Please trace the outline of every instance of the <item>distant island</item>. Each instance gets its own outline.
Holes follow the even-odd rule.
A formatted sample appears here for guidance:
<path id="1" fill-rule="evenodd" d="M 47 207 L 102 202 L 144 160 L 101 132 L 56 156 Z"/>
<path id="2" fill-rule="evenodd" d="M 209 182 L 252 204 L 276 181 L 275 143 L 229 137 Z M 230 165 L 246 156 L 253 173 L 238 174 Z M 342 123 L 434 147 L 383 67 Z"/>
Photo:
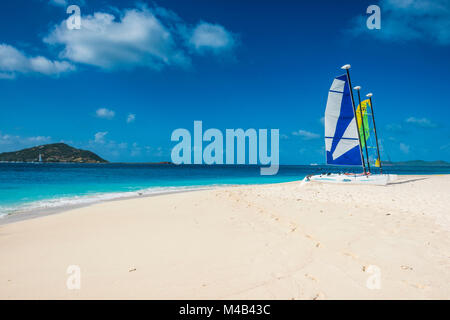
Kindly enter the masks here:
<path id="1" fill-rule="evenodd" d="M 416 160 L 413 160 L 409 161 L 398 162 L 386 161 L 382 161 L 382 165 L 385 166 L 450 166 L 450 163 L 441 160 L 437 161 L 432 161 Z"/>
<path id="2" fill-rule="evenodd" d="M 79 149 L 72 147 L 64 143 L 56 143 L 52 144 L 47 144 L 12 152 L 8 152 L 0 153 L 0 162 L 50 162 L 55 163 L 59 162 L 68 163 L 107 163 L 109 162 L 91 151 Z"/>
<path id="3" fill-rule="evenodd" d="M 50 144 L 42 145 L 17 151 L 0 153 L 0 162 L 33 162 L 62 163 L 110 163 L 91 151 L 75 148 L 64 143 L 54 143 Z M 388 161 L 382 161 L 382 166 L 450 166 L 450 163 L 442 160 L 434 161 L 413 160 L 400 162 Z M 173 165 L 173 163 L 169 161 L 164 161 L 160 162 L 145 162 L 141 164 Z M 316 166 L 316 163 L 311 163 L 310 165 Z"/>

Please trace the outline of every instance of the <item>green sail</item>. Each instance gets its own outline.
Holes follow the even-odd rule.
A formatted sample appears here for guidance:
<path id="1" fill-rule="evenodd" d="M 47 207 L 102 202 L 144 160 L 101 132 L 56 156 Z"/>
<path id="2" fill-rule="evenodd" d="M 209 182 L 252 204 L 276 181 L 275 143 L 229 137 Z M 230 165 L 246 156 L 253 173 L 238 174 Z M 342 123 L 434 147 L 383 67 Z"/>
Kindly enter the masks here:
<path id="1" fill-rule="evenodd" d="M 361 142 L 363 148 L 365 147 L 366 143 L 369 139 L 370 135 L 370 127 L 369 123 L 368 110 L 370 110 L 370 101 L 371 100 L 367 99 L 363 101 L 362 101 L 360 106 L 359 104 L 356 113 L 358 124 L 359 131 Z M 364 131 L 363 133 L 363 128 L 362 121 L 364 121 Z M 362 112 L 362 120 L 361 118 L 361 114 L 360 109 Z"/>

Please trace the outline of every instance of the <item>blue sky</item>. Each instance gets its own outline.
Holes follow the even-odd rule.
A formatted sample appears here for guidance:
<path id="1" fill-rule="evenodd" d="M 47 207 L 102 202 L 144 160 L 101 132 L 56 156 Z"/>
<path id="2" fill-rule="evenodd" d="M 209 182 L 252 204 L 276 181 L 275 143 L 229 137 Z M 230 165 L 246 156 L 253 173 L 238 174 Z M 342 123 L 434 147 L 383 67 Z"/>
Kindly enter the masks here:
<path id="1" fill-rule="evenodd" d="M 91 150 L 111 161 L 170 161 L 170 151 L 175 143 L 170 141 L 171 132 L 179 127 L 193 130 L 193 120 L 203 120 L 203 128 L 280 128 L 280 163 L 285 164 L 324 163 L 323 118 L 328 90 L 333 78 L 341 74 L 340 65 L 351 63 L 353 85 L 362 85 L 362 93 L 372 92 L 379 134 L 382 141 L 384 159 L 399 160 L 421 159 L 450 161 L 450 105 L 447 93 L 450 87 L 450 4 L 447 0 L 295 1 L 214 1 L 210 0 L 112 1 L 26 0 L 1 3 L 0 18 L 0 152 L 15 150 L 35 145 L 62 141 L 77 147 Z M 69 4 L 79 4 L 83 21 L 80 30 L 68 30 L 65 23 Z M 366 7 L 375 3 L 381 7 L 381 30 L 369 30 L 366 26 Z"/>

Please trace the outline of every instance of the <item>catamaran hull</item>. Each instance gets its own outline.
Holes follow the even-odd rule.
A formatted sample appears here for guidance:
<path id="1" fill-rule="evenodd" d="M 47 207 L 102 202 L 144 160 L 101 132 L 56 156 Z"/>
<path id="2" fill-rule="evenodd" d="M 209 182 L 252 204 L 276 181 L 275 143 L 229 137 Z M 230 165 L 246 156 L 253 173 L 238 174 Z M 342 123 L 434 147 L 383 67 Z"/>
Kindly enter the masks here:
<path id="1" fill-rule="evenodd" d="M 388 182 L 391 182 L 397 180 L 398 176 L 397 174 L 387 174 L 388 176 Z"/>
<path id="2" fill-rule="evenodd" d="M 389 181 L 393 181 L 391 180 L 390 175 L 384 174 L 360 175 L 335 174 L 334 174 L 325 174 L 321 175 L 315 175 L 307 177 L 305 181 L 312 181 L 326 183 L 354 184 L 363 184 L 382 185 L 386 185 Z"/>

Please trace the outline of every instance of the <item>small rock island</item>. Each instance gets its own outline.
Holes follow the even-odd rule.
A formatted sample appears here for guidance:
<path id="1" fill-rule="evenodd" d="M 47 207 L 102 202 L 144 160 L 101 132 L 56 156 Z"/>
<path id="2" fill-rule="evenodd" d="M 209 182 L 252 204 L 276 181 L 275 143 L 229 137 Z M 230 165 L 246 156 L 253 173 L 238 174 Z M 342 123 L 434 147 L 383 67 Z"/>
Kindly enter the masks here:
<path id="1" fill-rule="evenodd" d="M 51 144 L 42 145 L 17 151 L 0 153 L 0 162 L 48 162 L 55 163 L 59 162 L 68 163 L 108 163 L 108 161 L 102 158 L 93 152 L 72 147 L 64 143 L 55 143 Z"/>

